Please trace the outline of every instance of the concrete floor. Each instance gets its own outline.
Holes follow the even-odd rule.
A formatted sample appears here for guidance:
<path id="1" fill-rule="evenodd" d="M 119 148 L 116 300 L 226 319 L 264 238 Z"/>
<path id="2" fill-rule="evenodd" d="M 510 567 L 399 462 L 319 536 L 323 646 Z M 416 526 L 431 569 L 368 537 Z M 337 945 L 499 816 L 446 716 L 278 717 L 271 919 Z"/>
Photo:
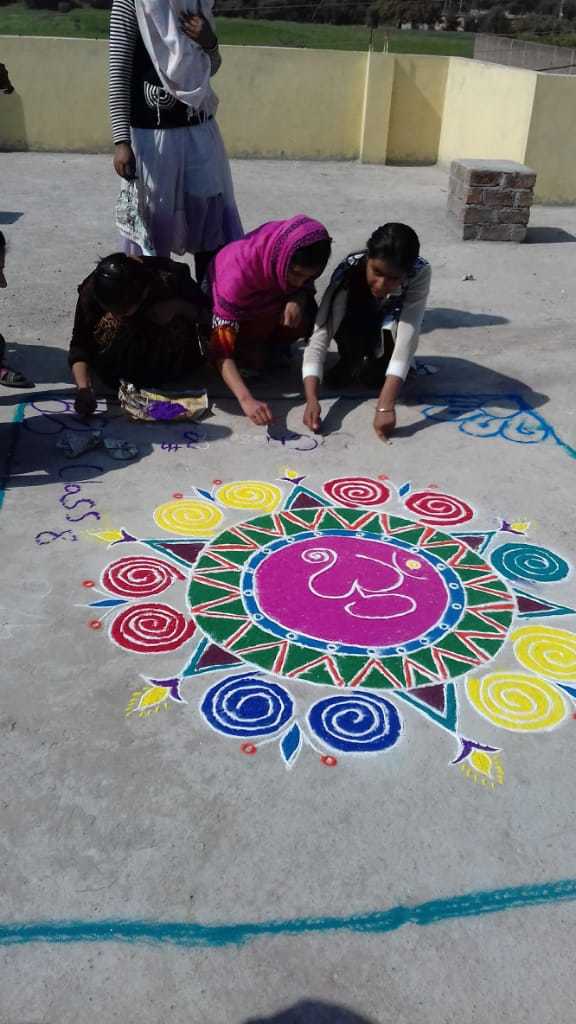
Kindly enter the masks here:
<path id="1" fill-rule="evenodd" d="M 439 371 L 409 383 L 393 442 L 382 446 L 371 432 L 371 400 L 326 398 L 327 434 L 313 452 L 269 443 L 221 396 L 199 442 L 187 449 L 183 427 L 130 427 L 112 407 L 105 412 L 105 433 L 137 442 L 139 461 L 116 464 L 99 451 L 69 463 L 55 445 L 69 419 L 66 358 L 77 286 L 99 257 L 116 247 L 112 215 L 117 186 L 108 158 L 52 154 L 0 154 L 0 224 L 10 242 L 1 322 L 14 362 L 38 383 L 32 394 L 0 390 L 0 448 L 8 477 L 2 512 L 0 631 L 2 637 L 0 935 L 2 949 L 0 1024 L 91 1024 L 95 1021 L 186 1024 L 483 1024 L 496 1019 L 514 1024 L 544 1024 L 572 1020 L 575 1001 L 572 948 L 575 923 L 573 702 L 557 683 L 576 686 L 574 615 L 519 618 L 512 629 L 530 626 L 565 631 L 541 636 L 529 670 L 508 638 L 493 665 L 476 667 L 469 677 L 482 678 L 494 671 L 530 674 L 553 709 L 543 729 L 519 730 L 520 707 L 509 712 L 517 727 L 505 730 L 466 700 L 465 675 L 457 681 L 459 728 L 443 728 L 398 697 L 391 700 L 405 720 L 400 746 L 373 757 L 338 756 L 334 771 L 309 744 L 287 772 L 277 743 L 258 744 L 257 756 L 242 756 L 240 741 L 210 729 L 198 710 L 205 693 L 232 669 L 191 676 L 181 688 L 186 704 L 168 699 L 148 716 L 124 713 L 133 693 L 180 674 L 194 644 L 158 655 L 134 653 L 112 645 L 105 628 L 87 628 L 105 612 L 86 606 L 106 596 L 85 585 L 119 557 L 155 553 L 135 543 L 107 547 L 122 528 L 139 539 L 171 540 L 152 518 L 156 506 L 219 481 L 262 479 L 290 493 L 288 466 L 315 492 L 331 477 L 386 475 L 391 510 L 402 515 L 402 485 L 411 481 L 412 492 L 435 486 L 477 510 L 460 531 L 498 531 L 502 521 L 531 524 L 526 535 L 497 532 L 485 556 L 503 543 L 534 544 L 556 553 L 550 582 L 506 579 L 511 588 L 568 608 L 576 604 L 572 575 L 564 571 L 573 556 L 574 368 L 576 208 L 534 208 L 528 245 L 457 242 L 445 225 L 446 177 L 440 169 L 239 161 L 232 168 L 246 228 L 305 209 L 329 225 L 337 257 L 361 245 L 374 227 L 389 219 L 411 222 L 433 267 L 433 288 L 419 355 Z M 298 431 L 302 410 L 296 372 L 272 392 L 279 421 Z M 338 693 L 331 687 L 275 677 L 295 702 L 301 725 L 314 702 Z M 487 777 L 469 760 L 450 766 L 461 747 L 458 737 L 500 749 Z M 186 584 L 179 580 L 156 600 L 186 611 Z M 258 513 L 223 509 L 227 527 Z M 75 521 L 89 509 L 101 518 Z"/>

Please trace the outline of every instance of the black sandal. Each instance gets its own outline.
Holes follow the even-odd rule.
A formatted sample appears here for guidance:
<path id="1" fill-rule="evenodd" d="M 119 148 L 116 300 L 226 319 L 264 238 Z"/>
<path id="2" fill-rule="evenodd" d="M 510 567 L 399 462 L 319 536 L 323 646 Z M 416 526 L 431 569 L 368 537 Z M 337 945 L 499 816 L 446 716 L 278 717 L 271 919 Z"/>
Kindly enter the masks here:
<path id="1" fill-rule="evenodd" d="M 0 366 L 0 385 L 8 387 L 26 389 L 31 389 L 35 387 L 35 384 L 27 379 L 20 371 L 12 369 L 7 366 Z"/>

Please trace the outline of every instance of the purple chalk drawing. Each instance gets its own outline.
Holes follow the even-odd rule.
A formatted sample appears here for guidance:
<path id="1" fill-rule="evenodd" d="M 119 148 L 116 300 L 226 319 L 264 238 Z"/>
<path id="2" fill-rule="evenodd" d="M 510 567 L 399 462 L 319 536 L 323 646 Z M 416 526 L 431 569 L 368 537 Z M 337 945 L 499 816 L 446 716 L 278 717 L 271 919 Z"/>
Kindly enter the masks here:
<path id="1" fill-rule="evenodd" d="M 272 553 L 256 568 L 254 583 L 258 606 L 264 614 L 288 629 L 334 643 L 348 643 L 370 647 L 405 643 L 423 634 L 440 622 L 449 602 L 448 591 L 440 573 L 423 557 L 390 544 L 357 537 L 324 536 L 290 544 Z"/>

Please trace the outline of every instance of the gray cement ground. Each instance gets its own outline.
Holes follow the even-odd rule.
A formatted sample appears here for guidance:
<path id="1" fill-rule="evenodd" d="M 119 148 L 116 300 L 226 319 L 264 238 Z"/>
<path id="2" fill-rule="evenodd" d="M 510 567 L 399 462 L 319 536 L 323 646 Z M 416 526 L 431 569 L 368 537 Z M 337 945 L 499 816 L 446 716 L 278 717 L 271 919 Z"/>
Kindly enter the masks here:
<path id="1" fill-rule="evenodd" d="M 138 537 L 168 538 L 151 519 L 156 505 L 218 479 L 276 481 L 289 465 L 314 489 L 333 476 L 386 474 L 395 484 L 430 485 L 470 502 L 478 516 L 462 529 L 496 530 L 501 519 L 532 521 L 527 540 L 573 558 L 574 360 L 576 209 L 535 208 L 528 245 L 457 243 L 444 223 L 446 179 L 441 170 L 238 161 L 233 169 L 245 227 L 304 209 L 328 223 L 339 256 L 362 244 L 372 228 L 388 219 L 406 220 L 417 229 L 434 272 L 431 300 L 419 354 L 439 372 L 409 384 L 393 443 L 382 446 L 371 433 L 372 401 L 325 399 L 327 430 L 324 445 L 308 453 L 268 445 L 228 399 L 219 398 L 202 447 L 169 450 L 183 429 L 128 426 L 110 409 L 106 432 L 138 442 L 140 460 L 116 465 L 98 452 L 83 460 L 101 470 L 64 471 L 103 517 L 96 525 L 67 522 L 61 469 L 69 465 L 55 446 L 65 417 L 48 418 L 69 385 L 65 356 L 78 284 L 101 255 L 116 248 L 111 213 L 118 185 L 107 158 L 63 155 L 0 154 L 0 225 L 11 240 L 7 268 L 10 290 L 2 295 L 2 329 L 12 345 L 11 360 L 38 382 L 34 394 L 0 391 L 0 447 L 10 458 L 10 475 L 2 512 L 0 634 L 2 638 L 0 940 L 9 924 L 57 921 L 146 920 L 227 924 L 316 917 L 324 921 L 318 934 L 283 929 L 245 944 L 184 948 L 157 942 L 33 943 L 28 935 L 2 951 L 1 1024 L 91 1024 L 102 1021 L 184 1024 L 334 1022 L 353 1024 L 480 1024 L 497 1019 L 515 1024 L 546 1024 L 573 1019 L 575 1000 L 572 950 L 575 906 L 543 897 L 542 905 L 381 933 L 329 929 L 325 919 L 524 885 L 543 885 L 574 877 L 573 735 L 569 715 L 557 731 L 528 733 L 500 730 L 462 701 L 459 733 L 501 748 L 506 781 L 492 790 L 448 765 L 459 749 L 455 737 L 398 701 L 406 729 L 400 748 L 370 759 L 340 758 L 336 771 L 327 770 L 309 748 L 288 773 L 273 743 L 251 758 L 239 754 L 239 743 L 209 730 L 198 714 L 198 700 L 219 673 L 187 681 L 184 705 L 145 717 L 123 715 L 132 692 L 143 687 L 141 676 L 167 679 L 184 666 L 182 651 L 147 657 L 114 648 L 103 630 L 90 630 L 87 588 L 114 557 L 135 553 L 129 545 L 110 550 L 88 531 L 125 528 Z M 422 411 L 441 396 L 457 394 L 488 411 L 470 435 L 449 419 L 429 419 Z M 302 410 L 295 372 L 274 402 L 279 416 L 297 430 Z M 291 681 L 300 721 L 313 702 L 336 691 Z M 569 578 L 536 590 L 551 601 L 573 606 L 576 596 Z M 507 437 L 493 435 L 494 416 L 510 416 L 524 404 L 544 419 L 508 422 Z M 509 642 L 494 664 L 497 671 L 521 671 Z M 523 621 L 570 631 L 573 616 Z M 186 608 L 182 584 L 158 599 Z M 23 425 L 10 426 L 18 403 L 28 400 Z M 79 540 L 54 536 L 71 528 Z"/>

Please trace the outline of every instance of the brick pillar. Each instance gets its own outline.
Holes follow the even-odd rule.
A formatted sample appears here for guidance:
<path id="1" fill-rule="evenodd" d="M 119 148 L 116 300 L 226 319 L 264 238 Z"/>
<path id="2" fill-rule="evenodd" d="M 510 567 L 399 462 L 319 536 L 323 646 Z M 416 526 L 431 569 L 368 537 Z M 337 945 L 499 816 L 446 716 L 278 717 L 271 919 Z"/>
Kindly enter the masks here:
<path id="1" fill-rule="evenodd" d="M 527 166 L 512 161 L 474 160 L 458 160 L 452 162 L 450 172 L 450 184 L 447 208 L 449 221 L 454 225 L 463 240 L 481 240 L 522 242 L 526 235 L 536 178 L 536 173 Z"/>

